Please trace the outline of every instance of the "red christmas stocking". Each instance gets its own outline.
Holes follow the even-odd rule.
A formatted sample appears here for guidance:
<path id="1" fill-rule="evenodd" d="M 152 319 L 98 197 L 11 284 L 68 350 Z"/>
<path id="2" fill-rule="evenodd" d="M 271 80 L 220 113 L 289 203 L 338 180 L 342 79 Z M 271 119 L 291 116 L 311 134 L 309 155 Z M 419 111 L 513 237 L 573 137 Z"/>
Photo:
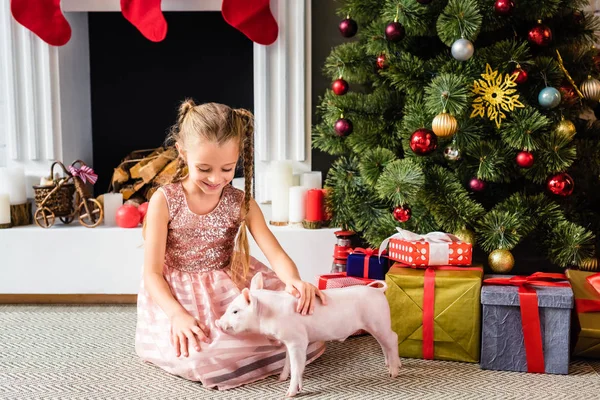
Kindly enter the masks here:
<path id="1" fill-rule="evenodd" d="M 278 28 L 277 23 L 272 14 L 269 5 L 271 0 L 223 0 L 222 7 L 222 14 L 226 22 L 242 32 L 250 39 L 259 44 L 266 45 L 270 45 L 277 39 L 278 33 Z"/>
<path id="2" fill-rule="evenodd" d="M 166 37 L 167 29 L 167 24 L 162 13 L 161 6 L 161 0 L 120 0 L 122 13 L 126 19 L 130 22 L 148 39 L 154 42 L 160 42 Z"/>
<path id="3" fill-rule="evenodd" d="M 11 11 L 15 19 L 22 25 L 30 30 L 47 43 L 56 46 L 61 46 L 65 44 L 70 40 L 71 34 L 71 29 L 69 24 L 62 13 L 60 6 L 60 0 L 11 0 Z"/>

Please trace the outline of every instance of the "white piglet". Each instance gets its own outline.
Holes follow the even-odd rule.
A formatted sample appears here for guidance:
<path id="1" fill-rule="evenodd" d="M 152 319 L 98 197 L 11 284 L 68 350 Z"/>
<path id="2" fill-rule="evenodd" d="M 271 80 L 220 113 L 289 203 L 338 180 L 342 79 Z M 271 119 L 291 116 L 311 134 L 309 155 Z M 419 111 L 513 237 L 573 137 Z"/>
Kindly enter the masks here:
<path id="1" fill-rule="evenodd" d="M 322 305 L 318 298 L 312 315 L 302 315 L 296 311 L 297 299 L 285 291 L 273 291 L 263 289 L 263 278 L 260 272 L 252 278 L 250 290 L 245 288 L 239 296 L 231 302 L 225 313 L 216 323 L 217 327 L 229 334 L 235 334 L 246 332 L 262 334 L 276 339 L 283 343 L 287 349 L 285 364 L 279 380 L 286 380 L 291 373 L 291 381 L 287 396 L 294 397 L 302 388 L 302 376 L 305 368 L 307 347 L 310 342 L 335 340 L 342 341 L 354 333 L 362 329 L 368 332 L 377 339 L 382 348 L 389 374 L 393 377 L 397 376 L 401 364 L 398 352 L 398 336 L 391 328 L 390 308 L 384 294 L 387 287 L 384 282 L 379 281 L 366 286 L 354 286 L 343 288 L 325 290 L 327 305 Z M 378 288 L 372 287 L 375 283 L 383 285 Z"/>

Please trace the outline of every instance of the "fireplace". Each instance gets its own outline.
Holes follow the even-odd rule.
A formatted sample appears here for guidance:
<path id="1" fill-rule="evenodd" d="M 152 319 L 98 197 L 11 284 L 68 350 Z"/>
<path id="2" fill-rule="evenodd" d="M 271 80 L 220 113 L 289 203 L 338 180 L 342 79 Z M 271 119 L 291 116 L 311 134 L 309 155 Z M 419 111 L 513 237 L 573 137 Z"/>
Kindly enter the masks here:
<path id="1" fill-rule="evenodd" d="M 32 185 L 47 173 L 54 159 L 69 163 L 79 158 L 96 168 L 101 176 L 95 192 L 99 193 L 107 190 L 110 171 L 130 150 L 156 147 L 161 144 L 170 125 L 175 122 L 177 104 L 187 95 L 199 101 L 217 101 L 253 110 L 256 118 L 255 169 L 256 199 L 263 203 L 269 200 L 266 170 L 272 160 L 292 160 L 297 172 L 310 171 L 310 71 L 305 67 L 311 63 L 306 44 L 310 42 L 307 15 L 310 11 L 310 1 L 272 0 L 271 7 L 279 26 L 279 37 L 272 46 L 256 45 L 221 19 L 221 0 L 162 0 L 162 7 L 169 26 L 165 42 L 150 43 L 121 15 L 119 0 L 62 0 L 61 7 L 72 28 L 71 41 L 60 48 L 49 46 L 12 19 L 7 2 L 0 9 L 0 47 L 4 52 L 0 58 L 0 125 L 6 137 L 0 134 L 0 165 L 23 166 Z M 182 65 L 180 74 L 170 67 L 181 61 L 171 58 L 185 39 L 191 63 Z M 138 114 L 139 128 L 132 127 L 134 120 L 125 110 Z M 229 53 L 229 39 L 236 45 L 234 54 Z M 114 103 L 110 104 L 110 92 L 115 92 Z M 154 76 L 158 81 L 142 83 Z M 121 87 L 110 87 L 121 81 Z M 214 28 L 217 34 L 206 33 Z"/>

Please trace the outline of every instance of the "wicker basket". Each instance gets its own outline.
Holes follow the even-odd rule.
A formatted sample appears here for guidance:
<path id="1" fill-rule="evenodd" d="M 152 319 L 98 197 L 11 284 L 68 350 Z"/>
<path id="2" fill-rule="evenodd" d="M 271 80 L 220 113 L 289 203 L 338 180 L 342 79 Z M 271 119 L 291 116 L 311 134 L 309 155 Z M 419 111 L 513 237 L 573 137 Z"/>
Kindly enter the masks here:
<path id="1" fill-rule="evenodd" d="M 74 212 L 74 203 L 75 185 L 70 182 L 68 183 L 63 183 L 58 190 L 51 194 L 56 188 L 56 186 L 33 186 L 35 196 L 35 200 L 37 208 L 45 207 L 49 209 L 54 213 L 56 217 L 63 217 L 72 215 Z M 53 170 L 55 165 L 60 165 L 68 178 L 70 176 L 69 172 L 66 169 L 63 164 L 57 161 L 53 163 L 51 167 L 50 176 L 53 176 Z"/>

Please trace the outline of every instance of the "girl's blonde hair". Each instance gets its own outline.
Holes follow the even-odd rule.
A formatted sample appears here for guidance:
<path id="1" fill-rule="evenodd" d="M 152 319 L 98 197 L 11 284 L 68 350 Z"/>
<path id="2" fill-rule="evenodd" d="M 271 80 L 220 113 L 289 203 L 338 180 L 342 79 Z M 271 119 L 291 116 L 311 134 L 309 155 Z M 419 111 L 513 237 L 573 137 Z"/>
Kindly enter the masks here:
<path id="1" fill-rule="evenodd" d="M 180 106 L 177 124 L 173 126 L 167 139 L 168 143 L 178 143 L 181 149 L 185 149 L 199 139 L 215 142 L 221 145 L 231 140 L 238 140 L 240 145 L 240 153 L 243 159 L 245 190 L 242 213 L 242 220 L 231 263 L 231 271 L 232 279 L 239 285 L 245 281 L 249 271 L 250 259 L 246 220 L 250 205 L 254 162 L 254 118 L 252 113 L 245 109 L 233 109 L 226 105 L 215 103 L 208 103 L 197 105 L 190 99 L 186 99 Z M 170 183 L 183 180 L 187 175 L 185 162 L 180 154 L 178 168 Z"/>

